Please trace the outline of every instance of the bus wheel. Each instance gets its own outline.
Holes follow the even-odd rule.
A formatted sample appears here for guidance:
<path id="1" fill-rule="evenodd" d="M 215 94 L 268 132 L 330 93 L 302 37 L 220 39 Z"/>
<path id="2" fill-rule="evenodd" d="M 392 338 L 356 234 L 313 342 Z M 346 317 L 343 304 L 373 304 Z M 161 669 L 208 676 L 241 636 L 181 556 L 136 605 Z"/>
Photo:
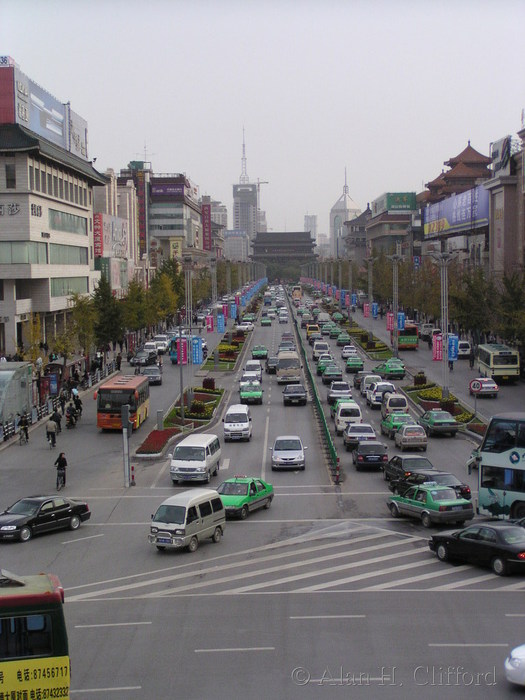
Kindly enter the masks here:
<path id="1" fill-rule="evenodd" d="M 525 518 L 525 503 L 523 502 L 519 502 L 514 504 L 511 517 L 513 519 L 520 519 Z"/>

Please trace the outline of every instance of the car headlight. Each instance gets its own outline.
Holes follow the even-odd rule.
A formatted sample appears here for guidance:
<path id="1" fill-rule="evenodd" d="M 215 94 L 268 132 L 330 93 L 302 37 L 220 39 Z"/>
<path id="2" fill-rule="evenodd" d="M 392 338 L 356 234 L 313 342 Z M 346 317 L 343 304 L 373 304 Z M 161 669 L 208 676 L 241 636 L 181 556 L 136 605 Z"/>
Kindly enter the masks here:
<path id="1" fill-rule="evenodd" d="M 158 528 L 156 527 L 152 527 L 151 526 L 150 531 L 152 534 L 156 534 L 158 532 Z"/>
<path id="2" fill-rule="evenodd" d="M 7 526 L 2 526 L 0 529 L 2 531 L 13 531 L 17 529 L 17 526 L 13 525 L 5 525 Z"/>
<path id="3" fill-rule="evenodd" d="M 198 467 L 196 472 L 203 473 L 206 471 L 206 467 Z"/>
<path id="4" fill-rule="evenodd" d="M 510 665 L 514 668 L 518 669 L 522 666 L 523 660 L 517 657 L 512 657 L 514 656 L 510 655 L 508 660 Z"/>

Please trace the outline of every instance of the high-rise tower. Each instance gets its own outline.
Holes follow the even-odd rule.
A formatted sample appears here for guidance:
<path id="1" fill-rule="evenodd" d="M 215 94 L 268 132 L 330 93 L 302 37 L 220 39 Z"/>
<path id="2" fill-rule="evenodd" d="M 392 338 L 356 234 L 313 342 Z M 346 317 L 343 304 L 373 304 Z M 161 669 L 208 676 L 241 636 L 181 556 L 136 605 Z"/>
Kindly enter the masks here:
<path id="1" fill-rule="evenodd" d="M 346 232 L 344 222 L 355 218 L 360 215 L 361 211 L 357 204 L 353 201 L 349 194 L 349 188 L 347 184 L 347 176 L 345 167 L 345 182 L 342 195 L 330 210 L 330 243 L 332 256 L 337 258 L 342 256 L 344 251 L 344 242 L 343 237 Z"/>
<path id="2" fill-rule="evenodd" d="M 243 137 L 241 167 L 241 173 L 238 184 L 233 184 L 233 221 L 234 229 L 245 231 L 252 242 L 255 238 L 257 229 L 257 186 L 255 183 L 251 184 L 247 173 L 247 161 L 246 157 L 244 127 L 243 129 Z"/>

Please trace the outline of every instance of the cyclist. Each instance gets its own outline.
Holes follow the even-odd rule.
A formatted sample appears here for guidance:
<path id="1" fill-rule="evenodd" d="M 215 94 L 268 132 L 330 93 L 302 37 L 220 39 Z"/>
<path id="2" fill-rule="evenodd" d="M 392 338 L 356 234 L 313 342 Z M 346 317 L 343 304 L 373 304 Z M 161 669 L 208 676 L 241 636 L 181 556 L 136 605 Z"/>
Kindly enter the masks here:
<path id="1" fill-rule="evenodd" d="M 74 404 L 77 414 L 77 419 L 81 417 L 82 413 L 82 401 L 79 396 L 77 391 L 77 393 L 73 395 L 73 400 Z"/>
<path id="2" fill-rule="evenodd" d="M 29 424 L 28 419 L 25 413 L 20 417 L 19 421 L 19 425 L 20 433 L 24 435 L 26 440 L 24 441 L 29 442 L 28 430 Z"/>
<path id="3" fill-rule="evenodd" d="M 66 485 L 66 473 L 67 461 L 64 452 L 61 452 L 56 460 L 54 464 L 57 470 L 57 490 L 60 490 L 61 487 Z"/>
<path id="4" fill-rule="evenodd" d="M 47 439 L 51 446 L 54 447 L 56 446 L 56 442 L 57 424 L 54 419 L 50 417 L 46 424 L 46 433 Z"/>

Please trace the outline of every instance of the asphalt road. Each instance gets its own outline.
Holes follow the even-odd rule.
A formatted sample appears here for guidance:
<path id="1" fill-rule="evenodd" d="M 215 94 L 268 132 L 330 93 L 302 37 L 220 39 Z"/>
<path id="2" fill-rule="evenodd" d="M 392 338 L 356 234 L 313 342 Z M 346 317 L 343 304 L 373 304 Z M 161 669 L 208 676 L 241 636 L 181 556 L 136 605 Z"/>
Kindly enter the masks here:
<path id="1" fill-rule="evenodd" d="M 270 511 L 259 510 L 244 521 L 229 521 L 221 543 L 204 542 L 195 553 L 158 551 L 146 542 L 150 516 L 160 502 L 174 491 L 166 459 L 137 462 L 136 488 L 123 489 L 121 436 L 97 432 L 94 402 L 84 397 L 84 415 L 78 429 L 61 433 L 57 450 L 66 450 L 70 465 L 66 495 L 87 498 L 93 518 L 75 532 L 64 531 L 19 544 L 1 545 L 1 567 L 23 574 L 46 570 L 56 573 L 64 583 L 72 665 L 72 698 L 150 699 L 180 697 L 190 700 L 238 698 L 326 698 L 355 697 L 404 699 L 415 693 L 420 698 L 518 697 L 505 681 L 501 664 L 510 648 L 523 642 L 524 578 L 499 578 L 486 569 L 440 563 L 426 546 L 430 532 L 414 521 L 392 520 L 385 504 L 390 491 L 378 472 L 355 472 L 338 436 L 343 476 L 340 487 L 332 485 L 311 403 L 304 407 L 284 407 L 276 378 L 264 375 L 264 405 L 252 407 L 253 437 L 249 443 L 223 443 L 221 469 L 212 486 L 235 474 L 253 474 L 273 482 L 276 495 Z M 32 432 L 29 447 L 12 446 L 0 455 L 1 507 L 26 494 L 48 492 L 54 481 L 53 459 L 41 429 Z M 464 465 L 473 445 L 460 435 L 456 439 L 431 437 L 427 456 L 438 467 L 453 471 L 475 489 L 476 475 L 467 476 Z M 305 472 L 271 472 L 269 447 L 277 434 L 298 433 L 308 447 Z M 164 363 L 164 386 L 151 388 L 153 408 L 166 408 L 179 392 L 178 368 Z M 256 327 L 248 344 L 263 344 L 274 351 L 286 326 L 275 322 L 271 328 Z M 238 376 L 223 376 L 218 380 L 227 391 L 227 403 L 238 403 Z M 362 406 L 365 419 L 378 426 L 379 413 Z M 143 441 L 146 425 L 131 440 Z M 211 431 L 222 434 L 220 416 Z M 383 436 L 392 456 L 394 444 Z M 497 402 L 502 411 L 506 401 L 502 395 Z"/>

